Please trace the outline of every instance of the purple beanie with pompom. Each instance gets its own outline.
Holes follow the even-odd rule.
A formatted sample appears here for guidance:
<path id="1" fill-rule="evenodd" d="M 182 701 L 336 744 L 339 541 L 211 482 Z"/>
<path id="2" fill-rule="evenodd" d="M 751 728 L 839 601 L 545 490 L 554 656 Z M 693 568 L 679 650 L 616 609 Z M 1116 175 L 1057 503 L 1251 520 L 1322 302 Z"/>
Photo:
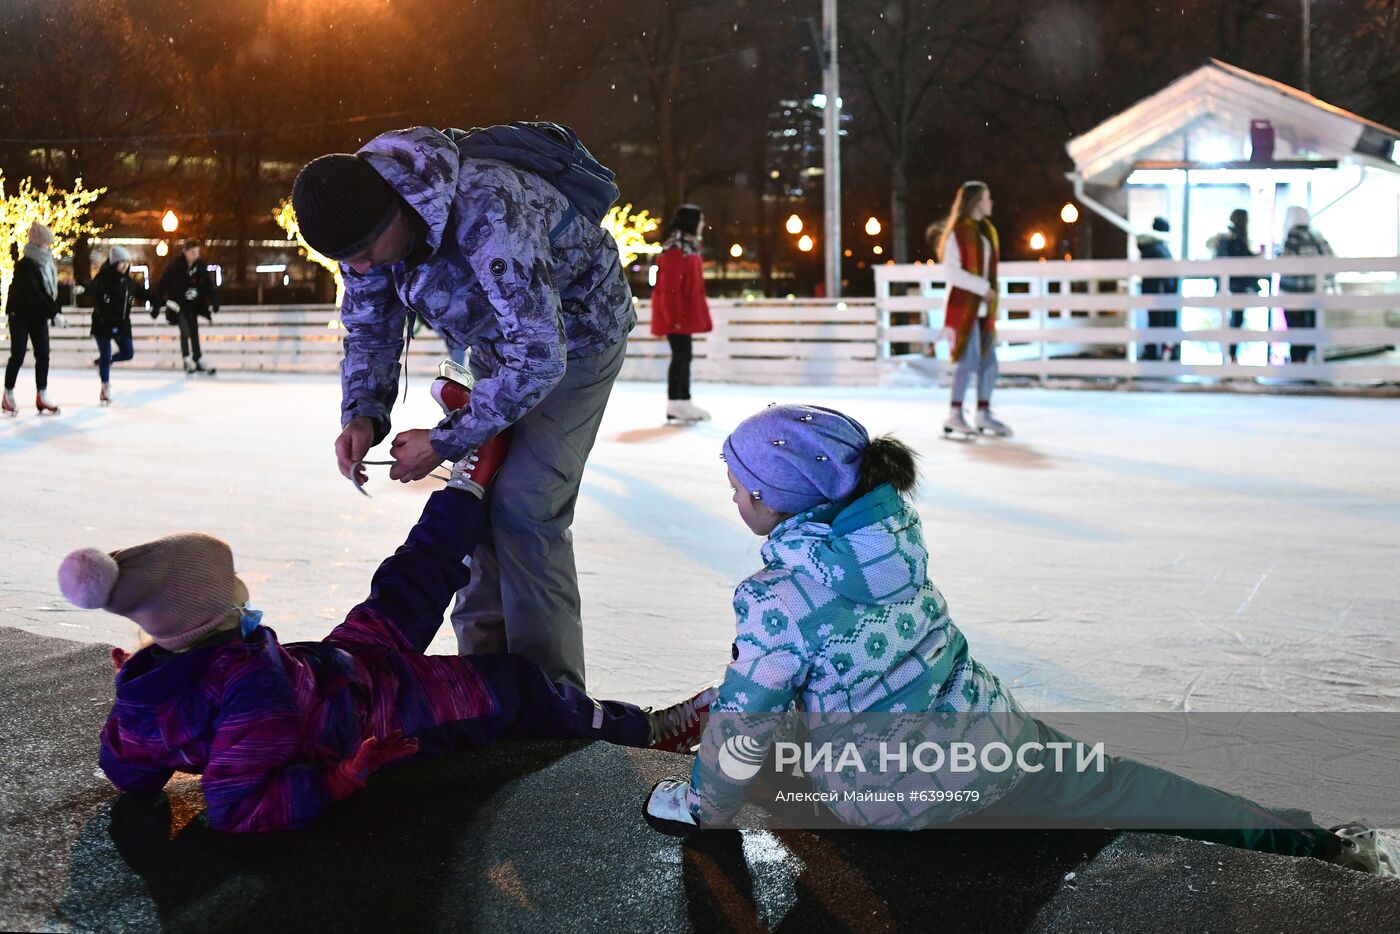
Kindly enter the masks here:
<path id="1" fill-rule="evenodd" d="M 743 421 L 725 441 L 722 455 L 730 470 L 756 500 L 779 512 L 797 514 L 827 502 L 837 502 L 851 496 L 858 487 L 862 460 L 870 439 L 866 429 L 852 418 L 834 410 L 816 406 L 789 404 L 773 405 Z"/>

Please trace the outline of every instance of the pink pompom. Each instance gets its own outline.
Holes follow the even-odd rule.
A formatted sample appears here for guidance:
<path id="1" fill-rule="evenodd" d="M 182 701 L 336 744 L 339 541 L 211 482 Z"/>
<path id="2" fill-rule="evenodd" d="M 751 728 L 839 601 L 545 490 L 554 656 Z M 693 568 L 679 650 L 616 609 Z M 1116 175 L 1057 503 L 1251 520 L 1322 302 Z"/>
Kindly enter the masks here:
<path id="1" fill-rule="evenodd" d="M 61 564 L 58 574 L 60 588 L 65 597 L 76 606 L 83 608 L 102 608 L 108 603 L 119 576 L 120 570 L 115 560 L 108 554 L 94 548 L 83 548 L 70 553 Z"/>

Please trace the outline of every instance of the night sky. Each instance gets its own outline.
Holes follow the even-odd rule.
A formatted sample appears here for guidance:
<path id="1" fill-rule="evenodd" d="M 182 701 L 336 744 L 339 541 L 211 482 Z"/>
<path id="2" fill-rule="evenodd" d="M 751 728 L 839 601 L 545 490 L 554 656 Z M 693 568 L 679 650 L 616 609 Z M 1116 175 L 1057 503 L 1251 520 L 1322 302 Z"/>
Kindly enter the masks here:
<path id="1" fill-rule="evenodd" d="M 444 2 L 421 0 L 12 0 L 0 23 L 0 166 L 9 178 L 35 173 L 112 187 L 98 220 L 139 229 L 156 204 L 174 203 L 212 235 L 276 235 L 266 218 L 300 163 L 324 151 L 351 149 L 382 130 L 416 123 L 468 126 L 517 119 L 551 119 L 573 125 L 598 157 L 618 170 L 624 199 L 660 213 L 678 196 L 703 203 L 726 237 L 754 236 L 766 117 L 776 101 L 820 90 L 805 66 L 803 20 L 820 21 L 820 0 L 724 0 L 660 3 L 566 0 Z M 1294 85 L 1302 86 L 1301 0 L 1188 0 L 1172 4 L 1103 0 L 842 2 L 842 94 L 851 119 L 843 160 L 848 238 L 871 213 L 888 219 L 892 164 L 901 148 L 907 177 L 911 250 L 923 256 L 922 228 L 946 210 L 957 183 L 974 176 L 992 183 L 1009 256 L 1016 256 L 1026 230 L 1049 223 L 1069 196 L 1064 142 L 1214 57 Z M 1400 123 L 1400 0 L 1313 0 L 1311 90 L 1326 100 L 1391 126 Z"/>

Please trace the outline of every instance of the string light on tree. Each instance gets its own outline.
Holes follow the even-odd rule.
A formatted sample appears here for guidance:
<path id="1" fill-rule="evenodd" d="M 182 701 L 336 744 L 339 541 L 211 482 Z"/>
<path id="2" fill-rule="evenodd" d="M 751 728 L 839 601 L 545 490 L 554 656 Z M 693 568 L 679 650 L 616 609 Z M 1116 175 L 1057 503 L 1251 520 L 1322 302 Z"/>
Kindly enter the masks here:
<path id="1" fill-rule="evenodd" d="M 1066 224 L 1073 224 L 1077 222 L 1080 216 L 1077 206 L 1072 203 L 1066 203 L 1062 208 L 1060 215 L 1061 220 Z"/>
<path id="2" fill-rule="evenodd" d="M 1037 231 L 1032 233 L 1029 239 L 1029 245 L 1032 250 L 1038 252 L 1044 250 L 1047 245 L 1047 237 L 1042 233 Z"/>
<path id="3" fill-rule="evenodd" d="M 164 257 L 168 255 L 169 251 L 169 246 L 167 241 L 161 240 L 163 241 L 158 242 L 155 249 L 156 255 L 159 257 Z"/>
<path id="4" fill-rule="evenodd" d="M 12 253 L 19 253 L 27 240 L 29 228 L 37 220 L 50 229 L 55 237 L 50 251 L 56 260 L 68 254 L 78 238 L 99 234 L 103 229 L 87 219 L 91 206 L 108 189 L 104 188 L 86 189 L 81 179 L 76 180 L 71 190 L 58 189 L 51 178 L 46 179 L 44 188 L 39 188 L 28 178 L 20 181 L 13 195 L 5 196 L 5 179 L 0 172 L 0 297 L 7 295 L 14 268 Z"/>
<path id="5" fill-rule="evenodd" d="M 785 224 L 785 228 L 788 233 L 792 235 L 796 235 L 802 233 L 804 226 L 802 219 L 795 213 L 790 215 Z"/>
<path id="6" fill-rule="evenodd" d="M 729 254 L 732 258 L 737 259 L 742 258 L 744 251 L 744 249 L 742 245 L 738 243 L 733 243 L 729 250 Z"/>
<path id="7" fill-rule="evenodd" d="M 660 222 L 645 210 L 634 212 L 632 203 L 612 207 L 601 221 L 601 226 L 611 233 L 618 246 L 621 264 L 626 267 L 643 255 L 657 254 L 661 251 L 660 245 L 648 242 L 647 235 L 658 229 Z"/>
<path id="8" fill-rule="evenodd" d="M 173 233 L 178 229 L 179 221 L 177 215 L 171 210 L 167 210 L 162 218 L 161 225 L 164 232 L 169 233 Z"/>
<path id="9" fill-rule="evenodd" d="M 882 232 L 882 227 L 879 221 L 876 217 L 872 216 L 866 221 L 864 229 L 869 236 L 877 236 Z"/>
<path id="10" fill-rule="evenodd" d="M 799 250 L 804 253 L 811 252 L 815 246 L 815 242 L 810 235 L 803 234 L 798 241 L 797 245 Z"/>

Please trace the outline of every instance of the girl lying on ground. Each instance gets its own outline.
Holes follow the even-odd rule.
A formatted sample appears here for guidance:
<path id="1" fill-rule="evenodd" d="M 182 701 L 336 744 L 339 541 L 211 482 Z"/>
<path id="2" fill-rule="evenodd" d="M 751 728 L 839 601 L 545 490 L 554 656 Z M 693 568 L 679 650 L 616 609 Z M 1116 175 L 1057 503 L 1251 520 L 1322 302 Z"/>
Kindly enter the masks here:
<path id="1" fill-rule="evenodd" d="M 739 515 L 751 531 L 764 537 L 764 568 L 738 585 L 733 602 L 738 624 L 732 659 L 713 705 L 691 778 L 660 781 L 648 799 L 645 814 L 661 830 L 680 833 L 697 826 L 730 826 L 775 742 L 785 710 L 799 711 L 813 743 L 841 748 L 877 742 L 896 748 L 928 741 L 1005 740 L 1039 753 L 1012 769 L 938 776 L 894 770 L 887 775 L 805 769 L 814 789 L 840 824 L 911 830 L 943 825 L 958 817 L 1012 828 L 1029 826 L 1159 828 L 1174 819 L 1190 826 L 1165 832 L 1262 851 L 1318 858 L 1378 874 L 1396 875 L 1396 860 L 1372 829 L 1357 822 L 1326 830 L 1301 811 L 1274 810 L 1133 760 L 1108 756 L 1103 772 L 1058 772 L 1050 762 L 1076 741 L 1026 713 L 998 678 L 973 658 L 963 635 L 950 618 L 945 598 L 927 576 L 928 556 L 919 515 L 906 497 L 918 479 L 913 450 L 890 436 L 871 440 L 863 426 L 839 412 L 811 406 L 774 405 L 741 423 L 722 448 Z M 879 792 L 917 792 L 902 804 L 882 804 Z M 848 780 L 875 794 L 847 800 Z"/>
<path id="2" fill-rule="evenodd" d="M 90 547 L 69 554 L 58 571 L 61 590 L 76 606 L 106 609 L 133 620 L 155 643 L 133 654 L 113 649 L 117 697 L 102 734 L 100 766 L 114 785 L 123 792 L 158 793 L 175 771 L 200 774 L 211 827 L 234 832 L 289 830 L 311 824 L 335 801 L 354 793 L 379 768 L 515 738 L 596 738 L 623 745 L 674 748 L 695 744 L 712 688 L 655 713 L 616 701 L 596 701 L 577 688 L 551 682 L 538 666 L 518 654 L 425 656 L 451 598 L 470 578 L 465 561 L 489 530 L 482 490 L 503 458 L 506 436 L 500 436 L 454 466 L 448 488 L 432 493 L 415 528 L 372 577 L 370 593 L 323 641 L 282 644 L 248 604 L 248 589 L 237 576 L 228 544 L 201 532 L 174 535 L 108 554 Z"/>

